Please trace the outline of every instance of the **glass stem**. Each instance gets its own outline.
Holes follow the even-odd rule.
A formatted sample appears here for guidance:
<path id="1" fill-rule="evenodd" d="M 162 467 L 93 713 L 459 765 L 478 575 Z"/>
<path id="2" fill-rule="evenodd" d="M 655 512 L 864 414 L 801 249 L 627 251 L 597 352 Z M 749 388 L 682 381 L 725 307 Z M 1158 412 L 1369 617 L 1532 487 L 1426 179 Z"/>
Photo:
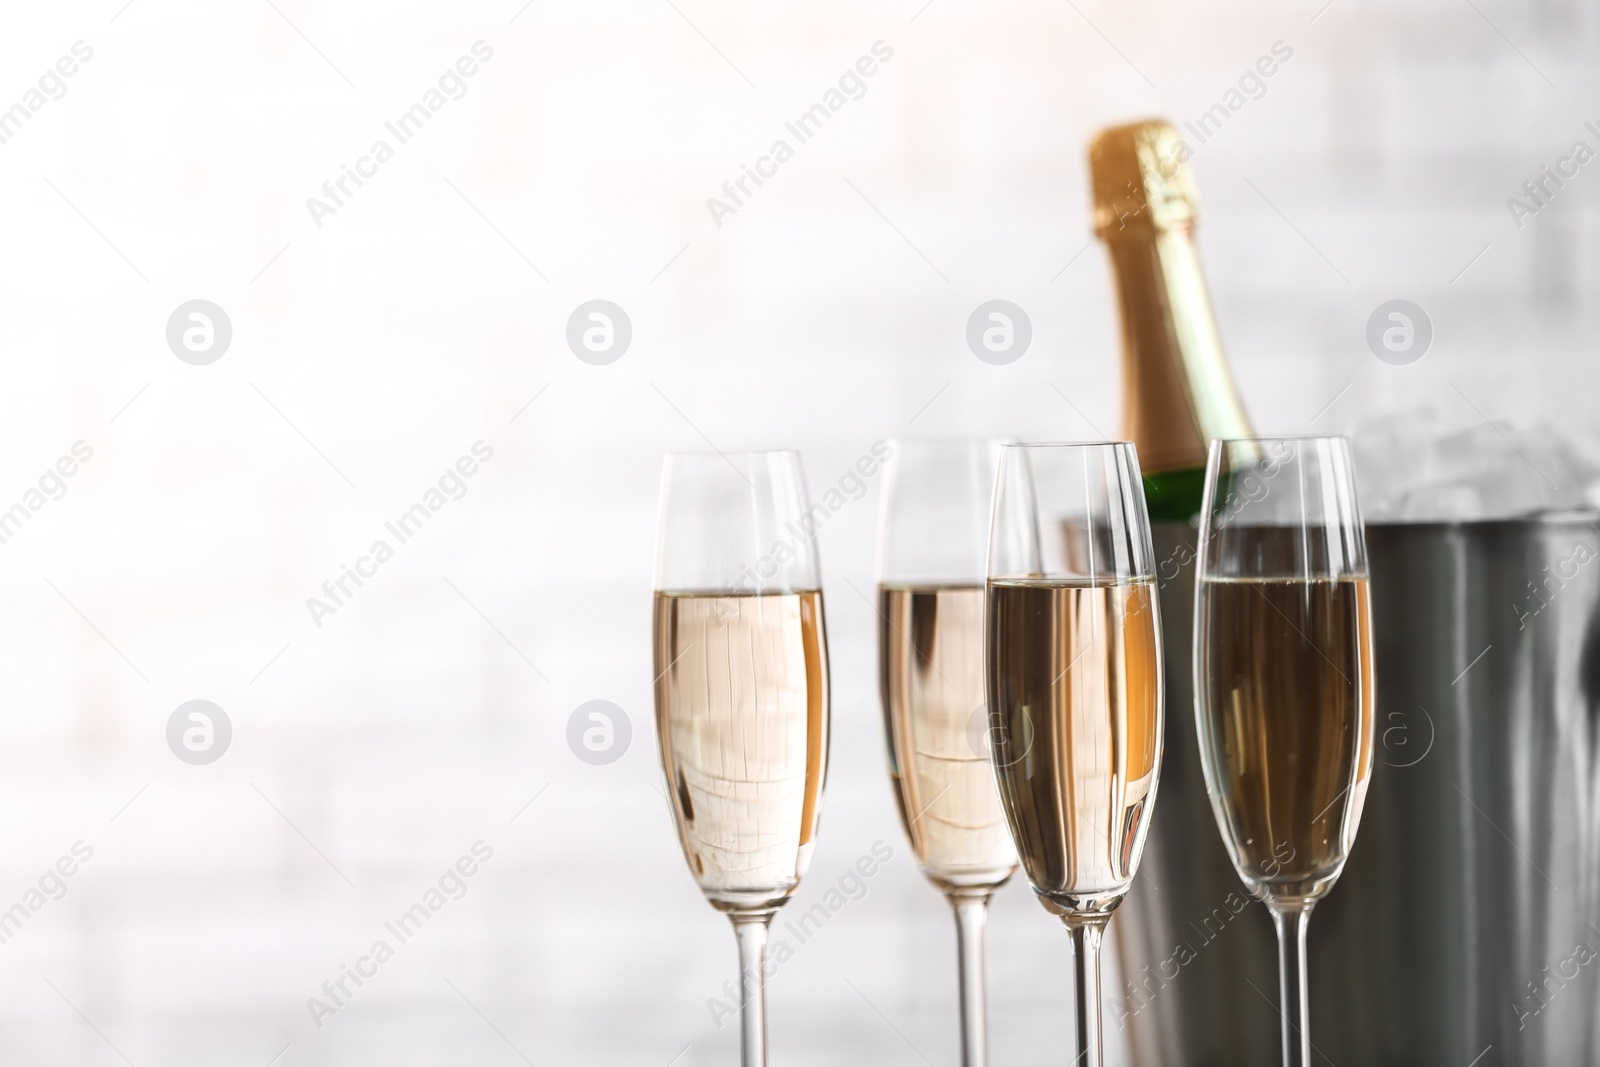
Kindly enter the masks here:
<path id="1" fill-rule="evenodd" d="M 1309 1036 L 1309 1007 L 1307 973 L 1307 933 L 1312 903 L 1301 904 L 1269 905 L 1278 936 L 1280 972 L 1280 1012 L 1282 1019 L 1282 1062 L 1285 1067 L 1311 1067 L 1311 1044 Z"/>
<path id="2" fill-rule="evenodd" d="M 772 910 L 751 912 L 731 912 L 730 917 L 733 923 L 738 945 L 740 970 L 739 975 L 740 1001 L 741 1067 L 766 1067 L 766 1027 L 764 981 L 764 961 L 770 923 L 774 914 Z"/>
<path id="3" fill-rule="evenodd" d="M 962 1062 L 963 1067 L 986 1067 L 987 1054 L 984 940 L 988 905 L 993 890 L 983 887 L 972 889 L 954 889 L 947 894 L 954 912 L 958 936 L 958 958 Z"/>
<path id="4" fill-rule="evenodd" d="M 1067 923 L 1073 949 L 1076 996 L 1076 1028 L 1077 1054 L 1068 1067 L 1102 1067 L 1102 1038 L 1100 1004 L 1100 951 L 1107 918 L 1102 916 L 1091 919 L 1069 919 Z"/>

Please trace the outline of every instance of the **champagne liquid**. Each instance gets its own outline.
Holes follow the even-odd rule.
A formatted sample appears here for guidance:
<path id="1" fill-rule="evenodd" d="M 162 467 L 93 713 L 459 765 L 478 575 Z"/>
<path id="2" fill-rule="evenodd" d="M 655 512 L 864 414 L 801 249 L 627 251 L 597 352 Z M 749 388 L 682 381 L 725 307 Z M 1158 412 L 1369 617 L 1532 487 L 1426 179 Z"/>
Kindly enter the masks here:
<path id="1" fill-rule="evenodd" d="M 779 905 L 794 891 L 810 860 L 819 819 L 828 747 L 828 679 L 821 593 L 738 595 L 656 594 L 654 620 L 657 724 L 664 770 L 683 852 L 701 889 L 712 903 L 729 911 Z"/>
<path id="2" fill-rule="evenodd" d="M 1369 595 L 1366 579 L 1304 581 L 1299 579 L 1213 580 L 1199 582 L 1197 710 L 1201 746 L 1212 803 L 1236 867 L 1253 893 L 1284 901 L 1315 900 L 1327 892 L 1339 875 L 1357 831 L 1372 762 L 1373 692 Z"/>
<path id="3" fill-rule="evenodd" d="M 1142 580 L 1116 584 L 1029 581 L 989 583 L 988 689 L 993 730 L 993 757 L 1001 798 L 1023 866 L 1036 892 L 1052 911 L 1106 912 L 1115 907 L 1136 873 L 1155 797 L 1162 752 L 1162 683 L 1155 582 Z"/>
<path id="4" fill-rule="evenodd" d="M 1001 806 L 987 751 L 988 726 L 982 673 L 984 588 L 976 587 L 905 588 L 883 587 L 879 590 L 879 655 L 881 694 L 890 749 L 890 767 L 902 821 L 924 873 L 940 887 L 999 886 L 1012 875 L 1018 862 Z"/>

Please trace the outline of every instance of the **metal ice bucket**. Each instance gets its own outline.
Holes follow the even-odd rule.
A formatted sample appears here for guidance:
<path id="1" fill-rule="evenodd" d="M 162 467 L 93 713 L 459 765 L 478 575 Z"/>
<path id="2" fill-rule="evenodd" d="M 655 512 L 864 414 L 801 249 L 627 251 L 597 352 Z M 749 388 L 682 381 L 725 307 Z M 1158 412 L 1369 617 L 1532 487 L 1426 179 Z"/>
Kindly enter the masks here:
<path id="1" fill-rule="evenodd" d="M 1341 880 L 1314 913 L 1310 930 L 1311 1035 L 1319 1060 L 1341 1067 L 1573 1067 L 1600 1063 L 1600 670 L 1600 515 L 1574 514 L 1518 521 L 1369 526 L 1377 678 L 1375 763 L 1358 839 Z M 1191 660 L 1195 533 L 1184 525 L 1156 529 L 1168 684 L 1167 745 L 1160 792 L 1140 876 L 1113 924 L 1124 988 L 1106 990 L 1107 1031 L 1122 1030 L 1137 1067 L 1275 1067 L 1279 1059 L 1276 957 L 1270 919 L 1262 905 L 1247 900 L 1224 850 L 1204 790 L 1193 715 Z"/>

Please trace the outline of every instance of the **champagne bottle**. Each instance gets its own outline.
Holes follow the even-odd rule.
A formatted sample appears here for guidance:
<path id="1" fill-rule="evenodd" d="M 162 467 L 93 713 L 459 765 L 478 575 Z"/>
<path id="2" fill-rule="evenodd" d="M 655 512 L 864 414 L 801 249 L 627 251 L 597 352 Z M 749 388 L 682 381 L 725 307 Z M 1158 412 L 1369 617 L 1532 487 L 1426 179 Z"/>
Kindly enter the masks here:
<path id="1" fill-rule="evenodd" d="M 1123 352 L 1123 435 L 1137 446 L 1151 521 L 1188 521 L 1200 510 L 1209 440 L 1253 435 L 1229 371 L 1194 241 L 1198 199 L 1187 161 L 1189 152 L 1170 123 L 1147 121 L 1104 130 L 1089 147 L 1097 236 L 1105 242 L 1112 262 L 1120 312 Z"/>

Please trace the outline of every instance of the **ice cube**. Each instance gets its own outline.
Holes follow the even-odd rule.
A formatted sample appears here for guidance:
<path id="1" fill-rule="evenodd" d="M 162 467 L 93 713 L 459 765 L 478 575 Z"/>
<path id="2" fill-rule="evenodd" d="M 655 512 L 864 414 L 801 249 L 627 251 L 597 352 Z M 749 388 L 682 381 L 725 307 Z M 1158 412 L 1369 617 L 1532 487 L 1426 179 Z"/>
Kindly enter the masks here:
<path id="1" fill-rule="evenodd" d="M 1502 519 L 1553 511 L 1594 508 L 1600 504 L 1600 461 L 1570 438 L 1545 427 L 1523 429 L 1512 424 L 1480 422 L 1445 433 L 1434 411 L 1423 409 L 1386 415 L 1356 428 L 1353 443 L 1364 514 L 1369 521 L 1433 522 Z"/>

